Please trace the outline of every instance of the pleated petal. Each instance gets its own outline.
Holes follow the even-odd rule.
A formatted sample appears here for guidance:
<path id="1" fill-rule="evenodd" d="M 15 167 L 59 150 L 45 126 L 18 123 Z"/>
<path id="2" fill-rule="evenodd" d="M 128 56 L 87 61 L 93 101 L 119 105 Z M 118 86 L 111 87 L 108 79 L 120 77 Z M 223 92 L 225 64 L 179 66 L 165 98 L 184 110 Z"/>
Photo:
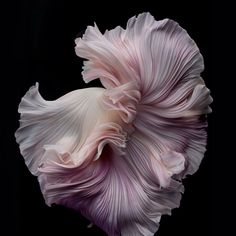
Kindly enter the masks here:
<path id="1" fill-rule="evenodd" d="M 185 30 L 172 20 L 168 19 L 157 21 L 147 12 L 131 18 L 128 22 L 125 30 L 119 27 L 101 34 L 97 26 L 93 27 L 88 27 L 83 38 L 76 39 L 76 55 L 89 59 L 85 64 L 83 75 L 87 82 L 93 79 L 99 78 L 105 87 L 109 89 L 132 82 L 136 83 L 137 89 L 141 94 L 137 108 L 135 114 L 134 123 L 135 129 L 142 131 L 144 140 L 147 140 L 147 134 L 151 133 L 150 139 L 161 152 L 166 152 L 166 149 L 172 152 L 180 153 L 186 159 L 185 164 L 186 168 L 185 172 L 191 174 L 197 170 L 205 152 L 206 140 L 206 128 L 207 124 L 206 120 L 203 116 L 211 112 L 209 105 L 212 101 L 209 90 L 205 85 L 200 75 L 204 68 L 203 59 L 196 44 L 190 37 Z M 103 66 L 99 66 L 101 62 Z"/>
<path id="2" fill-rule="evenodd" d="M 93 129 L 104 111 L 100 105 L 99 99 L 105 90 L 101 88 L 92 88 L 80 90 L 76 90 L 54 101 L 47 101 L 42 98 L 38 91 L 38 83 L 31 88 L 22 99 L 19 108 L 19 113 L 21 113 L 20 126 L 15 135 L 16 139 L 20 146 L 21 154 L 25 158 L 25 162 L 32 174 L 38 175 L 38 168 L 45 160 L 44 152 L 48 149 L 49 145 L 57 145 L 62 150 L 66 149 L 69 153 L 77 149 L 81 146 Z"/>
<path id="3" fill-rule="evenodd" d="M 186 175 L 194 173 L 198 168 L 204 155 L 207 136 L 206 130 L 207 124 L 206 115 L 211 112 L 209 105 L 212 101 L 209 91 L 200 75 L 204 67 L 202 57 L 197 46 L 184 29 L 168 18 L 157 22 L 148 12 L 129 19 L 126 29 L 118 27 L 102 34 L 96 25 L 93 27 L 89 26 L 82 38 L 76 39 L 76 54 L 86 59 L 82 73 L 85 83 L 98 78 L 105 88 L 92 88 L 73 91 L 54 101 L 45 101 L 38 92 L 38 83 L 30 89 L 22 99 L 18 109 L 21 114 L 20 126 L 16 133 L 16 139 L 29 170 L 38 177 L 41 189 L 47 204 L 61 204 L 79 211 L 93 223 L 99 226 L 110 236 L 152 236 L 158 229 L 162 214 L 171 214 L 172 209 L 179 206 L 184 188 L 181 181 Z"/>

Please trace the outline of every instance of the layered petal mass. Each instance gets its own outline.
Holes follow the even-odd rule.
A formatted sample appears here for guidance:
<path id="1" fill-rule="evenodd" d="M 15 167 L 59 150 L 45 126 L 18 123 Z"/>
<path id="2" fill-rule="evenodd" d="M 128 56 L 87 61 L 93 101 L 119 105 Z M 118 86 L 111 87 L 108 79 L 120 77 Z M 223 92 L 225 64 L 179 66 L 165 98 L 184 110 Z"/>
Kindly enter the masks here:
<path id="1" fill-rule="evenodd" d="M 85 83 L 98 78 L 105 88 L 91 88 L 73 91 L 54 101 L 46 101 L 39 94 L 37 84 L 31 88 L 22 99 L 18 109 L 21 114 L 20 126 L 16 133 L 16 139 L 20 146 L 21 152 L 30 171 L 37 176 L 47 205 L 55 203 L 76 209 L 92 222 L 100 227 L 110 236 L 152 236 L 158 229 L 162 214 L 171 214 L 171 209 L 179 206 L 182 193 L 184 189 L 181 179 L 197 170 L 205 152 L 207 123 L 206 114 L 212 111 L 208 105 L 213 101 L 200 75 L 204 68 L 203 59 L 196 44 L 176 22 L 168 19 L 157 21 L 147 12 L 129 19 L 126 29 L 118 27 L 102 34 L 96 25 L 88 27 L 82 38 L 76 39 L 76 54 L 86 59 L 82 73 Z"/>

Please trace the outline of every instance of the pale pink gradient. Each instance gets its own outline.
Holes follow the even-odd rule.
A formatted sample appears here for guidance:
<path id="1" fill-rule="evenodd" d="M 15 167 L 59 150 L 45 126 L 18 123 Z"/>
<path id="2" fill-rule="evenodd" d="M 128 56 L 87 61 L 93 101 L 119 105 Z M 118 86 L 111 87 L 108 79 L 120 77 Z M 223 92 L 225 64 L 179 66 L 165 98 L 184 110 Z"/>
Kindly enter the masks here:
<path id="1" fill-rule="evenodd" d="M 147 12 L 129 19 L 126 30 L 118 27 L 102 34 L 96 25 L 88 27 L 82 38 L 76 39 L 76 54 L 86 59 L 82 73 L 85 83 L 98 78 L 105 88 L 92 88 L 76 90 L 54 101 L 45 101 L 38 92 L 38 83 L 30 89 L 22 99 L 18 109 L 21 114 L 20 126 L 16 133 L 16 139 L 29 170 L 38 178 L 43 195 L 47 204 L 60 204 L 77 210 L 111 236 L 152 236 L 158 229 L 162 214 L 171 214 L 171 210 L 179 206 L 181 197 L 184 190 L 181 179 L 197 170 L 206 149 L 206 114 L 212 111 L 208 105 L 213 101 L 200 75 L 204 68 L 203 59 L 196 44 L 176 22 L 168 19 L 157 21 Z"/>

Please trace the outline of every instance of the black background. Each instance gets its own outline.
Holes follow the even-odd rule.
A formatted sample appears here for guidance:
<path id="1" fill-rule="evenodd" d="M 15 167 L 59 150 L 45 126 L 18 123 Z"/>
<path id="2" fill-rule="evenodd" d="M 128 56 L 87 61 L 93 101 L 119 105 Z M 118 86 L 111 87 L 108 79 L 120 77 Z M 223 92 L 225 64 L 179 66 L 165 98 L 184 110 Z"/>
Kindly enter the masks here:
<path id="1" fill-rule="evenodd" d="M 45 99 L 50 100 L 55 99 L 72 90 L 95 85 L 100 86 L 99 82 L 93 82 L 87 85 L 83 82 L 81 75 L 82 60 L 74 54 L 74 38 L 82 35 L 87 26 L 96 23 L 102 32 L 106 29 L 111 29 L 118 25 L 125 27 L 127 20 L 134 15 L 148 11 L 158 20 L 165 18 L 170 18 L 176 21 L 186 30 L 198 45 L 205 61 L 205 70 L 202 75 L 211 91 L 214 99 L 212 106 L 214 112 L 209 116 L 208 141 L 207 152 L 198 172 L 184 181 L 186 189 L 179 209 L 173 210 L 171 217 L 163 216 L 157 236 L 168 236 L 174 234 L 185 236 L 194 235 L 213 235 L 220 227 L 223 216 L 219 213 L 218 206 L 222 204 L 222 199 L 217 198 L 215 190 L 224 184 L 215 171 L 219 164 L 217 156 L 222 154 L 218 146 L 219 128 L 216 119 L 217 104 L 223 102 L 216 96 L 217 88 L 221 86 L 216 78 L 218 74 L 214 62 L 218 62 L 215 51 L 217 44 L 213 42 L 215 36 L 213 32 L 214 27 L 218 27 L 220 35 L 222 23 L 216 20 L 213 5 L 208 1 L 185 2 L 181 1 L 143 1 L 139 3 L 112 1 L 105 3 L 99 1 L 95 2 L 89 1 L 61 1 L 31 0 L 25 1 L 9 2 L 4 24 L 6 31 L 4 35 L 10 43 L 9 47 L 2 46 L 2 50 L 7 49 L 7 53 L 3 62 L 10 62 L 5 66 L 6 75 L 2 81 L 1 88 L 3 98 L 1 106 L 1 172 L 2 176 L 1 191 L 2 202 L 1 230 L 5 229 L 3 235 L 105 235 L 102 231 L 95 227 L 86 230 L 86 226 L 89 222 L 74 211 L 59 206 L 47 207 L 40 192 L 36 177 L 32 176 L 27 169 L 19 152 L 18 146 L 15 142 L 14 133 L 18 126 L 19 115 L 16 111 L 21 98 L 29 88 L 37 81 L 40 85 L 39 91 Z"/>

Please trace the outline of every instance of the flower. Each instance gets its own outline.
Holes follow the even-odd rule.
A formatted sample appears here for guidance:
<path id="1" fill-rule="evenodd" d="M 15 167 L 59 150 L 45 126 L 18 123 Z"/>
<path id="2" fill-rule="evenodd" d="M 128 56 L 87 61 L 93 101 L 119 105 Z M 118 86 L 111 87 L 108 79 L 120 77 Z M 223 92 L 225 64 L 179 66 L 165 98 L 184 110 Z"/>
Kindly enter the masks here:
<path id="1" fill-rule="evenodd" d="M 38 92 L 38 83 L 30 89 L 22 99 L 18 109 L 21 114 L 20 126 L 15 135 L 25 162 L 32 174 L 37 175 L 45 201 L 49 205 L 55 203 L 76 209 L 111 236 L 152 235 L 156 232 L 162 215 L 171 213 L 171 209 L 179 206 L 182 193 L 184 189 L 181 181 L 186 175 L 194 173 L 198 168 L 206 149 L 206 114 L 212 111 L 208 106 L 213 100 L 200 75 L 204 68 L 203 59 L 196 44 L 176 22 L 168 19 L 157 21 L 148 13 L 144 13 L 130 19 L 125 30 L 119 27 L 101 34 L 97 26 L 89 26 L 82 38 L 77 38 L 75 49 L 77 56 L 88 59 L 84 63 L 82 75 L 86 83 L 99 78 L 104 88 L 87 88 L 73 91 L 54 101 L 45 101 Z"/>

